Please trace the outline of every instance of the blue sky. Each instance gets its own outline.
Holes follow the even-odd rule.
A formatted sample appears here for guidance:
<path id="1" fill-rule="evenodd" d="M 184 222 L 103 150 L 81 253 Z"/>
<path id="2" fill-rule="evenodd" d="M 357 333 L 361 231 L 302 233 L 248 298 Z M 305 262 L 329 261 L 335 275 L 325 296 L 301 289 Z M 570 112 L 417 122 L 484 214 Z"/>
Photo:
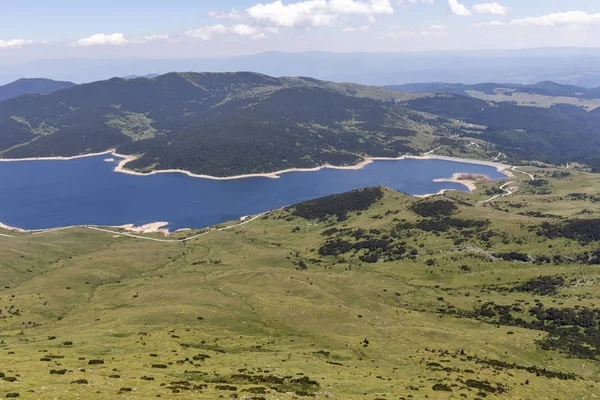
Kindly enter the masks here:
<path id="1" fill-rule="evenodd" d="M 161 58 L 236 55 L 271 50 L 296 51 L 311 50 L 334 51 L 404 51 L 458 49 L 499 49 L 550 46 L 573 46 L 600 47 L 600 0 L 303 0 L 223 0 L 219 1 L 153 0 L 105 0 L 98 2 L 67 0 L 7 0 L 0 15 L 0 59 L 6 62 L 40 58 L 85 57 L 142 57 Z"/>

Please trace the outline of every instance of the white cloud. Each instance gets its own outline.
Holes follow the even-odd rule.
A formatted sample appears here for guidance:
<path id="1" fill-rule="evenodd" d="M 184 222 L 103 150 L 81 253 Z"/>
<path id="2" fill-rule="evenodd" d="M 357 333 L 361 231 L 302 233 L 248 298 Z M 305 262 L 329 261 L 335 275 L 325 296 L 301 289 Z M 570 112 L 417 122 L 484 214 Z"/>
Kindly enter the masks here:
<path id="1" fill-rule="evenodd" d="M 504 15 L 508 14 L 509 9 L 497 2 L 478 3 L 473 5 L 471 9 L 458 1 L 460 0 L 448 0 L 449 14 L 457 16 L 470 16 L 474 13 L 479 14 L 487 14 Z"/>
<path id="2" fill-rule="evenodd" d="M 474 27 L 495 27 L 507 25 L 504 22 L 500 21 L 488 21 L 486 22 L 474 23 L 470 25 Z"/>
<path id="3" fill-rule="evenodd" d="M 347 27 L 341 30 L 344 32 L 365 32 L 370 30 L 370 26 L 368 25 L 364 25 L 366 26 L 354 27 Z"/>
<path id="4" fill-rule="evenodd" d="M 462 4 L 457 1 L 459 0 L 448 0 L 449 11 L 451 15 L 460 16 L 470 16 L 473 14 L 472 13 L 467 7 Z"/>
<path id="5" fill-rule="evenodd" d="M 122 33 L 106 34 L 101 33 L 99 34 L 95 34 L 89 37 L 80 39 L 69 43 L 70 46 L 77 47 L 97 46 L 104 45 L 124 45 L 129 43 L 129 42 Z"/>
<path id="6" fill-rule="evenodd" d="M 496 2 L 492 2 L 488 3 L 480 3 L 473 5 L 473 11 L 478 14 L 487 14 L 504 15 L 508 14 L 508 8 Z"/>
<path id="7" fill-rule="evenodd" d="M 281 27 L 310 26 L 314 26 L 331 25 L 336 17 L 328 12 L 328 3 L 324 0 L 309 0 L 288 5 L 284 5 L 280 0 L 269 4 L 258 4 L 247 9 L 248 15 L 260 23 L 266 23 Z"/>
<path id="8" fill-rule="evenodd" d="M 230 32 L 237 35 L 249 37 L 253 39 L 263 39 L 267 37 L 267 34 L 278 34 L 278 30 L 275 28 L 271 28 L 263 29 L 259 27 L 248 25 L 243 24 L 239 24 L 229 28 Z"/>
<path id="9" fill-rule="evenodd" d="M 407 0 L 409 3 L 414 4 L 422 3 L 427 4 L 434 4 L 435 0 Z M 402 5 L 404 2 L 404 0 L 397 0 L 398 5 Z"/>
<path id="10" fill-rule="evenodd" d="M 210 17 L 218 19 L 227 19 L 240 20 L 246 17 L 245 13 L 236 9 L 232 9 L 230 12 L 210 11 L 208 14 Z"/>
<path id="11" fill-rule="evenodd" d="M 331 26 L 340 15 L 361 15 L 373 20 L 377 14 L 393 14 L 394 10 L 389 0 L 305 0 L 285 5 L 281 0 L 277 0 L 271 3 L 264 4 L 260 3 L 248 8 L 244 11 L 233 10 L 229 12 L 210 12 L 209 16 L 222 19 L 250 19 L 261 25 L 292 28 L 297 27 L 308 27 Z"/>
<path id="12" fill-rule="evenodd" d="M 157 34 L 127 38 L 124 34 L 120 33 L 106 34 L 101 33 L 99 34 L 95 34 L 89 37 L 80 39 L 69 43 L 70 46 L 75 47 L 104 46 L 108 45 L 121 46 L 131 44 L 144 44 L 150 42 L 162 40 L 169 40 L 169 35 Z"/>
<path id="13" fill-rule="evenodd" d="M 423 29 L 419 31 L 414 31 L 402 30 L 398 27 L 391 28 L 391 31 L 384 36 L 388 37 L 422 37 L 443 36 L 445 32 L 443 32 L 447 29 L 446 26 L 440 25 L 430 25 L 427 29 Z"/>
<path id="14" fill-rule="evenodd" d="M 368 0 L 364 1 L 350 0 L 330 0 L 329 5 L 331 12 L 338 14 L 360 14 L 364 15 L 385 14 L 393 14 L 394 10 L 390 3 L 390 0 Z"/>
<path id="15" fill-rule="evenodd" d="M 5 40 L 0 40 L 0 49 L 5 48 L 19 48 L 24 46 L 27 45 L 33 44 L 33 41 L 29 40 L 19 39 L 12 39 L 14 40 L 10 40 L 4 41 Z"/>
<path id="16" fill-rule="evenodd" d="M 199 39 L 204 40 L 210 40 L 216 34 L 222 34 L 227 33 L 228 29 L 227 27 L 221 24 L 206 26 L 194 29 L 188 30 L 184 32 L 186 36 L 188 36 Z"/>
<path id="17" fill-rule="evenodd" d="M 600 24 L 600 13 L 591 14 L 581 11 L 568 11 L 570 12 L 555 13 L 539 17 L 516 19 L 510 22 L 510 25 L 515 26 L 531 26 L 546 27 L 569 26 L 594 25 Z"/>
<path id="18" fill-rule="evenodd" d="M 168 35 L 164 34 L 153 34 L 155 35 L 151 35 L 143 36 L 139 38 L 138 39 L 144 42 L 149 42 L 163 40 L 168 40 L 170 39 Z"/>
<path id="19" fill-rule="evenodd" d="M 206 41 L 211 39 L 217 35 L 232 34 L 247 37 L 254 39 L 263 39 L 270 35 L 275 35 L 279 33 L 278 29 L 273 27 L 264 27 L 242 24 L 231 26 L 225 26 L 221 24 L 206 26 L 190 30 L 184 32 L 186 36 L 192 37 Z"/>

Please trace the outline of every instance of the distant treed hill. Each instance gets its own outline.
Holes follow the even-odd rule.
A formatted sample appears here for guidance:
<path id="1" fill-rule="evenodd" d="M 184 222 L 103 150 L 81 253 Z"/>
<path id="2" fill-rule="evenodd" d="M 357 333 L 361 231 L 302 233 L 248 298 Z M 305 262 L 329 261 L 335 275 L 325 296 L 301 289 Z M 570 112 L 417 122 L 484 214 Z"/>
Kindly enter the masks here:
<path id="1" fill-rule="evenodd" d="M 499 150 L 516 160 L 537 160 L 555 164 L 566 163 L 576 161 L 588 164 L 596 171 L 600 171 L 600 108 L 589 112 L 579 107 L 568 105 L 557 105 L 547 108 L 518 106 L 507 102 L 494 103 L 468 97 L 451 94 L 438 94 L 438 95 L 412 100 L 405 103 L 408 108 L 438 115 L 448 118 L 454 118 L 468 123 L 486 126 L 485 130 L 478 134 L 471 133 L 474 137 L 495 144 Z"/>
<path id="2" fill-rule="evenodd" d="M 251 73 L 208 74 L 186 73 L 171 73 L 151 79 L 114 79 L 78 86 L 45 96 L 24 96 L 0 103 L 0 158 L 15 158 L 46 156 L 70 156 L 117 148 L 121 153 L 142 155 L 127 167 L 143 171 L 178 168 L 200 173 L 222 176 L 273 171 L 293 167 L 312 167 L 326 163 L 341 165 L 359 162 L 362 155 L 395 156 L 402 152 L 423 150 L 413 148 L 411 142 L 418 134 L 414 129 L 422 125 L 420 114 L 398 106 L 399 102 L 417 97 L 380 88 L 320 81 L 308 78 L 277 78 Z"/>
<path id="3" fill-rule="evenodd" d="M 386 86 L 390 89 L 408 93 L 449 93 L 461 95 L 468 95 L 471 91 L 478 92 L 490 95 L 495 95 L 497 91 L 510 90 L 516 92 L 543 95 L 541 96 L 564 97 L 573 97 L 585 99 L 593 99 L 600 98 L 600 88 L 594 88 L 590 89 L 571 85 L 565 85 L 550 81 L 545 81 L 529 85 L 505 83 L 504 84 L 492 83 L 467 84 L 438 82 L 430 83 L 415 83 L 400 85 Z"/>
<path id="4" fill-rule="evenodd" d="M 71 82 L 54 81 L 54 80 L 39 78 L 35 78 L 33 79 L 20 79 L 16 81 L 0 87 L 0 102 L 9 99 L 28 94 L 48 94 L 60 90 L 75 86 L 75 84 Z"/>
<path id="5" fill-rule="evenodd" d="M 0 102 L 0 158 L 69 156 L 99 152 L 116 147 L 120 153 L 140 155 L 126 167 L 147 173 L 153 170 L 180 169 L 217 176 L 270 172 L 295 167 L 304 168 L 327 164 L 342 165 L 355 164 L 367 156 L 394 157 L 408 153 L 418 153 L 441 145 L 447 147 L 450 154 L 492 158 L 502 151 L 512 161 L 537 160 L 555 164 L 581 162 L 600 170 L 600 107 L 591 111 L 571 105 L 549 105 L 545 107 L 518 106 L 514 102 L 485 100 L 454 94 L 409 94 L 383 88 L 321 81 L 310 78 L 275 78 L 260 74 L 243 73 L 171 73 L 157 77 L 126 80 L 119 78 L 77 86 L 45 95 L 27 95 Z M 549 83 L 535 85 L 541 90 L 569 90 L 567 86 Z M 488 143 L 474 151 L 466 146 L 473 138 Z"/>

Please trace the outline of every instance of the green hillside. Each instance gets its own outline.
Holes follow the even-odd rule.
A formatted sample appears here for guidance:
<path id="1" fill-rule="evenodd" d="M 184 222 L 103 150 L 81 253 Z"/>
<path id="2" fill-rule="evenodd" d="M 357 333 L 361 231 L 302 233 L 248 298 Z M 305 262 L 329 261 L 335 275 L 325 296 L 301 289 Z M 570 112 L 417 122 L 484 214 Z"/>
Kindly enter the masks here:
<path id="1" fill-rule="evenodd" d="M 481 99 L 453 94 L 424 95 L 404 93 L 384 88 L 321 81 L 310 78 L 275 78 L 260 74 L 240 72 L 236 73 L 172 73 L 149 79 L 144 78 L 128 80 L 118 78 L 73 87 L 46 95 L 26 95 L 0 103 L 0 158 L 71 156 L 101 152 L 115 148 L 122 154 L 138 156 L 125 167 L 141 172 L 176 169 L 217 176 L 272 172 L 290 168 L 309 168 L 325 164 L 342 165 L 356 164 L 366 157 L 395 157 L 405 154 L 421 153 L 443 147 L 442 154 L 482 159 L 499 158 L 514 163 L 538 161 L 556 165 L 577 162 L 600 171 L 600 109 L 588 104 L 547 104 L 543 106 L 528 106 L 512 101 L 495 101 L 496 96 Z M 538 88 L 553 88 L 548 84 L 539 84 Z"/>
<path id="2" fill-rule="evenodd" d="M 386 86 L 386 88 L 408 93 L 449 93 L 461 95 L 467 95 L 473 92 L 480 92 L 492 95 L 501 92 L 524 93 L 534 94 L 551 97 L 576 97 L 586 99 L 595 99 L 600 98 L 600 88 L 587 88 L 548 81 L 545 81 L 534 84 L 491 83 L 468 84 L 436 82 L 428 83 L 416 83 Z"/>
<path id="3" fill-rule="evenodd" d="M 390 156 L 423 150 L 433 140 L 421 126 L 420 115 L 400 107 L 395 103 L 415 97 L 379 88 L 319 81 L 308 78 L 275 78 L 251 73 L 213 74 L 173 73 L 150 79 L 123 80 L 119 78 L 83 85 L 42 97 L 25 96 L 2 103 L 0 111 L 0 157 L 17 158 L 47 156 L 69 156 L 104 151 L 113 147 L 123 154 L 137 154 L 141 157 L 126 167 L 141 171 L 178 168 L 195 172 L 223 176 L 245 173 L 269 172 L 294 167 L 312 167 L 328 163 L 339 165 L 352 164 L 362 160 L 361 155 Z"/>
<path id="4" fill-rule="evenodd" d="M 555 105 L 548 108 L 521 106 L 508 102 L 492 102 L 474 98 L 450 94 L 440 94 L 408 101 L 405 106 L 411 109 L 433 114 L 446 118 L 457 119 L 464 123 L 474 124 L 472 129 L 462 129 L 457 132 L 459 140 L 452 146 L 459 149 L 465 146 L 465 141 L 478 140 L 504 154 L 510 162 L 517 164 L 524 160 L 529 161 L 537 160 L 555 165 L 576 162 L 588 165 L 595 171 L 600 171 L 600 159 L 598 155 L 600 148 L 600 108 L 588 111 L 583 108 L 571 105 Z"/>
<path id="5" fill-rule="evenodd" d="M 508 186 L 517 194 L 482 203 L 499 192 L 502 182 L 483 184 L 472 194 L 458 192 L 419 200 L 382 187 L 319 199 L 268 214 L 248 223 L 181 242 L 197 232 L 183 231 L 157 242 L 82 228 L 62 230 L 38 235 L 1 231 L 0 250 L 0 397 L 32 399 L 194 398 L 285 399 L 318 398 L 345 399 L 573 399 L 598 397 L 600 342 L 599 247 L 600 182 L 597 175 L 573 171 L 528 168 L 536 180 L 519 173 Z"/>

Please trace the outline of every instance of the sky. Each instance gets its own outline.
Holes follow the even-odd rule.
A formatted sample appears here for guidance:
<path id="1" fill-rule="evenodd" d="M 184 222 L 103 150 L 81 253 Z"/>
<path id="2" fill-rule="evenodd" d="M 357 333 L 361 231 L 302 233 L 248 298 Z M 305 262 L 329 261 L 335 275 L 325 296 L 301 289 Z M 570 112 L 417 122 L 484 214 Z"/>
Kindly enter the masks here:
<path id="1" fill-rule="evenodd" d="M 259 0 L 106 0 L 95 2 L 76 0 L 0 0 L 0 64 L 39 59 L 70 58 L 196 58 L 229 56 L 272 51 L 400 52 L 407 51 L 505 49 L 556 46 L 600 47 L 600 0 Z"/>

